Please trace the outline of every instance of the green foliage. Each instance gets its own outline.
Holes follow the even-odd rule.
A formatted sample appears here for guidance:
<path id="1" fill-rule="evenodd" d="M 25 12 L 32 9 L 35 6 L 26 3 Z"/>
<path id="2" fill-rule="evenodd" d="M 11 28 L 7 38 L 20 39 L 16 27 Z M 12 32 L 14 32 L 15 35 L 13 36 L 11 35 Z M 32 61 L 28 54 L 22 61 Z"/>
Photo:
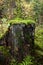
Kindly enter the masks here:
<path id="1" fill-rule="evenodd" d="M 10 63 L 10 65 L 17 65 L 17 62 L 13 57 Z"/>
<path id="2" fill-rule="evenodd" d="M 13 20 L 9 20 L 8 23 L 15 24 L 19 23 L 30 24 L 35 23 L 35 21 L 33 20 L 28 20 L 30 19 L 25 20 L 18 18 L 17 18 Z"/>
<path id="3" fill-rule="evenodd" d="M 43 1 L 41 4 L 41 9 L 40 13 L 43 17 Z"/>
<path id="4" fill-rule="evenodd" d="M 28 55 L 28 56 L 25 57 L 21 63 L 19 63 L 13 59 L 12 60 L 10 65 L 29 65 L 33 64 L 32 61 L 33 58 L 32 57 Z"/>
<path id="5" fill-rule="evenodd" d="M 23 63 L 18 64 L 21 65 L 29 65 L 33 64 L 32 61 L 32 57 L 30 56 L 28 56 L 24 58 L 22 62 Z"/>
<path id="6" fill-rule="evenodd" d="M 41 4 L 39 0 L 20 0 L 22 1 L 18 0 L 4 0 L 3 4 L 4 5 L 0 6 L 0 10 L 2 10 L 2 12 L 5 18 L 9 19 L 9 17 L 12 17 L 10 18 L 11 20 L 13 16 L 15 18 L 17 17 L 25 19 L 31 18 L 29 19 L 36 19 L 34 20 L 38 19 L 39 14 L 40 16 L 40 10 L 42 14 L 42 10 L 41 10 L 43 6 L 42 7 L 42 2 Z"/>
<path id="7" fill-rule="evenodd" d="M 40 48 L 43 48 L 43 26 L 41 29 L 41 26 L 37 26 L 39 27 L 36 27 L 36 33 L 35 31 L 36 35 L 35 33 L 36 38 L 35 39 L 35 43 L 39 45 L 37 46 L 40 46 Z"/>
<path id="8" fill-rule="evenodd" d="M 38 55 L 43 55 L 43 50 L 42 52 L 43 48 L 43 25 L 40 25 L 36 27 L 35 34 L 35 46 L 36 44 L 39 48 L 40 49 L 36 49 L 36 53 L 40 54 Z"/>
<path id="9" fill-rule="evenodd" d="M 41 9 L 41 5 L 39 0 L 32 0 L 33 6 L 33 11 L 35 14 L 33 16 L 35 20 L 35 21 L 39 21 L 38 20 L 40 13 Z"/>
<path id="10" fill-rule="evenodd" d="M 2 52 L 4 56 L 10 56 L 9 51 L 9 49 L 7 49 L 3 46 L 0 46 L 0 52 Z"/>
<path id="11" fill-rule="evenodd" d="M 3 3 L 2 4 L 0 4 L 0 11 L 1 11 L 2 15 L 3 18 L 2 18 L 2 24 L 0 24 L 0 40 L 4 36 L 4 34 L 6 34 L 7 31 L 9 26 L 10 26 L 10 24 L 19 24 L 19 23 L 23 23 L 27 25 L 27 24 L 32 24 L 32 23 L 35 23 L 35 21 L 38 21 L 39 18 L 39 15 L 42 15 L 43 16 L 43 2 L 41 2 L 42 0 L 3 0 Z M 35 31 L 35 45 L 38 45 L 40 47 L 40 49 L 43 49 L 43 28 L 39 26 L 38 27 L 37 26 Z M 32 62 L 32 57 L 31 56 L 26 56 L 21 63 L 18 63 L 15 59 L 12 58 L 10 65 L 32 65 L 34 63 L 34 65 L 35 65 L 35 62 Z M 0 51 L 3 52 L 3 53 L 5 56 L 10 56 L 10 54 L 9 54 L 9 50 L 2 46 L 0 46 Z M 38 53 L 39 55 L 43 55 L 43 51 L 39 50 L 36 49 L 35 51 L 36 51 L 36 53 Z M 38 65 L 42 65 L 40 63 L 38 63 L 36 65 L 38 64 Z M 8 20 L 8 19 L 12 19 L 12 20 Z M 12 17 L 14 18 L 12 19 Z M 36 20 L 34 21 L 34 20 Z M 10 17 L 10 18 L 9 17 Z M 8 20 L 8 21 L 7 20 Z M 28 37 L 28 36 L 27 37 Z M 20 41 L 21 42 L 21 41 Z"/>

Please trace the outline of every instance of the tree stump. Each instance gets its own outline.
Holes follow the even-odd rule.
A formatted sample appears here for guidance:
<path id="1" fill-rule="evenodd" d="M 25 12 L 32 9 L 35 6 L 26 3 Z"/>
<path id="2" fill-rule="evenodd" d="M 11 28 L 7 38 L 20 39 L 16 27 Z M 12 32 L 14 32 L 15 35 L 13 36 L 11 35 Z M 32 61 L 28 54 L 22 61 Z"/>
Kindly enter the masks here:
<path id="1" fill-rule="evenodd" d="M 23 58 L 29 54 L 33 55 L 31 54 L 33 54 L 34 44 L 34 37 L 35 29 L 35 25 L 33 24 L 27 24 L 29 25 L 23 24 L 15 24 L 10 27 L 10 31 L 8 35 L 7 42 L 8 46 L 10 46 L 11 47 L 10 52 L 12 56 L 13 54 L 13 56 L 16 60 L 20 62 L 21 60 L 22 62 Z"/>
<path id="2" fill-rule="evenodd" d="M 4 41 L 6 45 L 5 46 L 9 48 L 9 52 L 11 55 L 12 56 L 19 62 L 21 62 L 24 58 L 25 56 L 29 55 L 33 55 L 34 51 L 34 40 L 35 28 L 35 24 L 15 24 L 11 25 L 8 31 L 3 40 L 4 40 Z M 3 42 L 3 44 L 4 44 L 4 43 Z"/>

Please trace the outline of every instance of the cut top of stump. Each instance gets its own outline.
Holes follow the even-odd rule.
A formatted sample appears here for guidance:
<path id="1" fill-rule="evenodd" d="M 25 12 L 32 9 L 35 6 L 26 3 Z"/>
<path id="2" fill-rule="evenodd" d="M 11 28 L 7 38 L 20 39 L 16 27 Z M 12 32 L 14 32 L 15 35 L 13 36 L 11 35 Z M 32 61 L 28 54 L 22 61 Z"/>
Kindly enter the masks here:
<path id="1" fill-rule="evenodd" d="M 35 21 L 33 20 L 27 20 L 17 19 L 13 19 L 15 20 L 10 20 L 5 23 L 2 23 L 2 25 L 0 24 L 3 28 L 3 33 L 0 34 L 0 39 L 2 39 L 6 33 L 7 32 L 8 32 L 9 27 L 13 24 L 20 24 L 31 25 L 35 24 Z M 1 26 L 0 28 L 1 30 Z M 6 25 L 5 26 L 5 24 L 6 24 Z M 1 31 L 0 30 L 0 32 L 1 32 Z"/>

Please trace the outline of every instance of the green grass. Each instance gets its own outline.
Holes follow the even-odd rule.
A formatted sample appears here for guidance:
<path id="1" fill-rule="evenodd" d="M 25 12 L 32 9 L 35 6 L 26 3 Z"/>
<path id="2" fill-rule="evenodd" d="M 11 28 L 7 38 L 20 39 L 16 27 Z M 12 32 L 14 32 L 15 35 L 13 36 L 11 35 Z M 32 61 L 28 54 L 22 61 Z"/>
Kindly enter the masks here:
<path id="1" fill-rule="evenodd" d="M 34 63 L 32 61 L 33 57 L 29 55 L 27 55 L 23 60 L 21 63 L 19 63 L 14 59 L 12 59 L 10 65 L 30 65 Z"/>

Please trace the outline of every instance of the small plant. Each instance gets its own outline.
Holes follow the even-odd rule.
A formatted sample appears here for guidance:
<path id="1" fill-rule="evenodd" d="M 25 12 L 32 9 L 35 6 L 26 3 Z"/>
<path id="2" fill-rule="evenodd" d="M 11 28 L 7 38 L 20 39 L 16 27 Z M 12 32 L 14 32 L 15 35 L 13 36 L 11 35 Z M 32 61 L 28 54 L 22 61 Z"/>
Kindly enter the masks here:
<path id="1" fill-rule="evenodd" d="M 32 59 L 32 57 L 30 56 L 26 56 L 21 63 L 19 63 L 14 59 L 12 59 L 10 65 L 29 65 L 33 64 Z"/>
<path id="2" fill-rule="evenodd" d="M 33 64 L 32 61 L 32 57 L 31 56 L 27 56 L 23 59 L 22 63 L 17 64 L 20 65 L 29 65 Z"/>

